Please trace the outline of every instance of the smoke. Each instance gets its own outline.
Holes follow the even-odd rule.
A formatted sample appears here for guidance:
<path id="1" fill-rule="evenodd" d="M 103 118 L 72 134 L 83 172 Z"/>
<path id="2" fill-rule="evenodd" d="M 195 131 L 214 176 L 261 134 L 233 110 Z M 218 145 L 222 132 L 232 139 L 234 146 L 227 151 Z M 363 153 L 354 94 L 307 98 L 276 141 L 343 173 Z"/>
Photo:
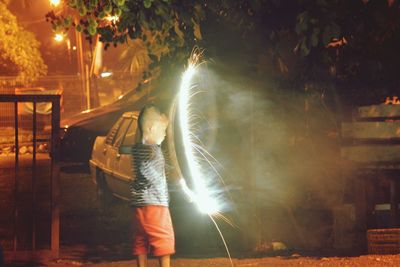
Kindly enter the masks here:
<path id="1" fill-rule="evenodd" d="M 262 242 L 281 240 L 294 247 L 309 249 L 319 248 L 326 244 L 326 239 L 332 236 L 332 210 L 343 201 L 344 180 L 340 170 L 337 118 L 325 102 L 329 94 L 329 85 L 314 85 L 313 90 L 308 89 L 306 94 L 295 93 L 279 88 L 279 86 L 260 77 L 250 77 L 239 73 L 233 73 L 222 66 L 204 66 L 195 85 L 200 93 L 194 97 L 194 107 L 204 122 L 198 124 L 199 136 L 206 148 L 216 159 L 214 166 L 225 182 L 226 201 L 230 200 L 230 212 L 250 240 L 248 245 L 253 247 Z"/>

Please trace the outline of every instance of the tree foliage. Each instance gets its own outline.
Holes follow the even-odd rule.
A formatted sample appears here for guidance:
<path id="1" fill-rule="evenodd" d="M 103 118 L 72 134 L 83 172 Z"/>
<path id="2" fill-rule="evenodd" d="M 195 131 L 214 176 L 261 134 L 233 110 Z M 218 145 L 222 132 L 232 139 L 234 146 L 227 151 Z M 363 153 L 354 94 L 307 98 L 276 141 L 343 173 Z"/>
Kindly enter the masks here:
<path id="1" fill-rule="evenodd" d="M 23 80 L 31 80 L 47 73 L 47 67 L 44 63 L 39 50 L 39 43 L 35 38 L 35 36 L 18 25 L 16 18 L 8 9 L 5 1 L 0 1 L 0 71 L 1 75 L 14 75 Z"/>
<path id="2" fill-rule="evenodd" d="M 236 51 L 255 58 L 265 55 L 275 64 L 275 69 L 285 80 L 293 80 L 301 83 L 315 79 L 335 79 L 339 81 L 356 81 L 360 79 L 377 82 L 387 79 L 392 80 L 397 76 L 396 72 L 400 59 L 396 52 L 396 48 L 400 43 L 400 1 L 390 0 L 350 0 L 346 1 L 336 0 L 222 0 L 218 1 L 194 0 L 69 0 L 68 5 L 80 18 L 76 21 L 67 15 L 56 16 L 54 12 L 47 15 L 56 31 L 72 27 L 84 32 L 89 40 L 97 33 L 103 42 L 115 45 L 139 38 L 147 45 L 151 59 L 155 62 L 167 56 L 178 59 L 186 58 L 195 44 L 204 44 L 208 50 L 212 46 L 218 46 L 227 41 L 226 34 L 230 31 L 236 34 L 233 42 L 244 43 L 245 50 Z M 212 41 L 208 40 L 205 32 L 212 33 L 217 28 L 221 29 Z M 109 22 L 105 19 L 110 15 L 119 15 L 119 21 Z"/>
<path id="3" fill-rule="evenodd" d="M 50 20 L 55 31 L 64 31 L 71 27 L 75 27 L 76 31 L 82 31 L 90 42 L 95 34 L 100 34 L 100 41 L 104 42 L 106 48 L 110 45 L 116 45 L 127 42 L 130 40 L 141 39 L 147 47 L 151 58 L 154 62 L 159 61 L 162 57 L 172 55 L 183 50 L 190 50 L 196 40 L 201 38 L 199 30 L 199 24 L 203 16 L 202 9 L 197 1 L 146 0 L 142 1 L 132 0 L 68 0 L 68 7 L 76 12 L 72 16 L 70 11 L 65 13 L 57 17 L 54 11 L 47 14 L 47 18 Z M 112 16 L 118 16 L 118 21 L 112 21 L 107 19 Z M 79 16 L 78 21 L 73 17 Z"/>
<path id="4" fill-rule="evenodd" d="M 290 87 L 304 90 L 304 86 L 309 82 L 318 81 L 328 82 L 334 85 L 336 92 L 355 103 L 365 103 L 373 99 L 378 102 L 382 97 L 396 93 L 399 85 L 397 70 L 400 66 L 400 54 L 396 52 L 400 44 L 400 1 L 388 0 L 351 0 L 345 1 L 331 0 L 239 0 L 229 1 L 230 5 L 221 6 L 224 1 L 214 1 L 220 3 L 220 8 L 214 9 L 219 15 L 216 20 L 217 23 L 225 23 L 224 28 L 235 28 L 238 42 L 242 41 L 247 49 L 241 50 L 248 56 L 253 56 L 252 62 L 260 61 L 260 57 L 264 57 L 266 62 L 274 62 L 274 68 L 266 67 L 261 72 L 276 73 L 276 77 Z M 219 34 L 223 33 L 222 29 Z"/>

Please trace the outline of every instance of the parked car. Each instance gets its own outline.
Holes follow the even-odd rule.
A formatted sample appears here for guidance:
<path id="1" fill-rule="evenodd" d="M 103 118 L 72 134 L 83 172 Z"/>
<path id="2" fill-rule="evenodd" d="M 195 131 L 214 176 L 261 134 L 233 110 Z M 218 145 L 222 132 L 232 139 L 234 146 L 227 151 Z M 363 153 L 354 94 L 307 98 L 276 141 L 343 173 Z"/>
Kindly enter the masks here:
<path id="1" fill-rule="evenodd" d="M 111 126 L 118 120 L 124 112 L 139 110 L 148 101 L 146 92 L 151 91 L 152 83 L 145 83 L 138 87 L 129 91 L 125 94 L 120 96 L 116 101 L 108 105 L 82 112 L 76 115 L 61 121 L 60 126 L 60 160 L 66 162 L 75 162 L 88 164 L 91 154 L 93 144 L 97 136 L 106 135 Z"/>
<path id="2" fill-rule="evenodd" d="M 91 175 L 93 180 L 97 185 L 98 195 L 101 201 L 106 202 L 110 200 L 113 195 L 126 200 L 129 198 L 129 182 L 133 179 L 132 174 L 132 157 L 130 151 L 131 146 L 135 143 L 135 139 L 136 133 L 138 112 L 125 112 L 111 128 L 106 136 L 98 136 L 93 144 L 92 156 L 89 162 Z"/>

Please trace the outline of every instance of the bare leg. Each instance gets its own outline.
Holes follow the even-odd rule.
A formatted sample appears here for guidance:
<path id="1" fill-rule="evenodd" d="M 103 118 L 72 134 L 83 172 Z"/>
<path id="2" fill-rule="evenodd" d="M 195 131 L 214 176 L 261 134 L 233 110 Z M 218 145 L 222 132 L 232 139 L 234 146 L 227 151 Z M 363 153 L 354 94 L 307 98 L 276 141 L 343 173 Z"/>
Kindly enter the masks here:
<path id="1" fill-rule="evenodd" d="M 138 267 L 147 267 L 147 254 L 141 254 L 137 255 L 137 261 Z"/>
<path id="2" fill-rule="evenodd" d="M 170 255 L 164 255 L 166 256 L 162 256 L 159 258 L 160 266 L 161 267 L 170 267 Z"/>

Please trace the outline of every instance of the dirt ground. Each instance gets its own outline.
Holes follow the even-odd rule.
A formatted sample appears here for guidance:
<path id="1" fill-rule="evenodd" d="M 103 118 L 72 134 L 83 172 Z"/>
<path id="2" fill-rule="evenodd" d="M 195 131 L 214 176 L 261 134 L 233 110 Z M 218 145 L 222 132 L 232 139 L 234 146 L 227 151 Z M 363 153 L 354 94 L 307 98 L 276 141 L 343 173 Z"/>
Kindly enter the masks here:
<path id="1" fill-rule="evenodd" d="M 293 266 L 305 266 L 309 267 L 318 266 L 342 267 L 387 266 L 400 266 L 400 255 L 372 255 L 356 257 L 341 257 L 321 258 L 303 257 L 299 255 L 295 255 L 287 257 L 271 257 L 244 259 L 233 259 L 232 263 L 226 258 L 189 259 L 179 258 L 172 258 L 172 267 L 247 267 L 276 266 L 280 267 Z M 36 265 L 27 265 L 30 266 L 48 266 L 52 267 L 67 266 L 76 266 L 115 267 L 133 267 L 137 266 L 134 260 L 121 261 L 95 262 L 86 262 L 79 260 L 74 260 L 61 259 L 53 261 L 46 262 Z M 151 259 L 149 263 L 149 267 L 158 267 L 157 260 Z M 11 266 L 27 266 L 25 265 L 8 265 Z"/>

